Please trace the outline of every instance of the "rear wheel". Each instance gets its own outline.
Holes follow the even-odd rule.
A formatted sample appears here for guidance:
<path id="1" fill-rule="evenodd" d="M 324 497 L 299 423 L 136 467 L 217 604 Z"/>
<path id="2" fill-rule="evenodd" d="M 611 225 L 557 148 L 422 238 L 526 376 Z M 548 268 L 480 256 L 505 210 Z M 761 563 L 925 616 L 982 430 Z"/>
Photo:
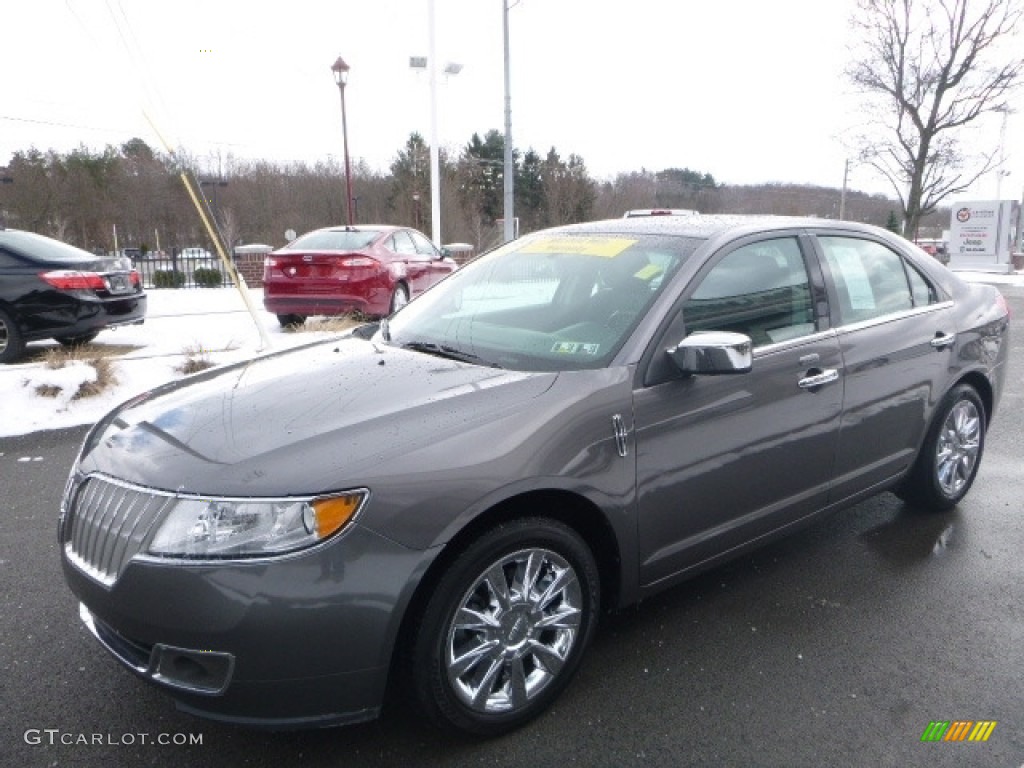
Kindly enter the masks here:
<path id="1" fill-rule="evenodd" d="M 404 284 L 400 283 L 396 285 L 390 304 L 390 313 L 393 314 L 406 305 L 409 301 L 409 295 L 408 290 Z"/>
<path id="2" fill-rule="evenodd" d="M 11 317 L 7 312 L 0 310 L 0 364 L 12 363 L 22 356 L 25 346 L 24 340 L 18 328 Z"/>
<path id="3" fill-rule="evenodd" d="M 495 735 L 517 728 L 538 715 L 560 694 L 578 667 L 596 624 L 600 600 L 600 582 L 594 557 L 582 538 L 568 526 L 543 517 L 510 521 L 477 538 L 449 567 L 432 592 L 421 619 L 413 650 L 411 670 L 419 703 L 429 716 L 442 727 L 478 735 Z"/>
<path id="4" fill-rule="evenodd" d="M 59 336 L 54 338 L 62 345 L 68 347 L 74 347 L 83 345 L 88 343 L 95 339 L 98 335 L 99 331 L 91 332 L 75 336 Z"/>
<path id="5" fill-rule="evenodd" d="M 297 326 L 302 326 L 306 320 L 306 316 L 299 314 L 278 314 L 277 319 L 282 327 Z"/>
<path id="6" fill-rule="evenodd" d="M 968 385 L 959 385 L 948 393 L 940 405 L 915 464 L 897 493 L 910 504 L 929 510 L 940 511 L 951 509 L 965 496 L 974 481 L 983 453 L 986 428 L 986 417 L 984 407 L 976 391 Z"/>

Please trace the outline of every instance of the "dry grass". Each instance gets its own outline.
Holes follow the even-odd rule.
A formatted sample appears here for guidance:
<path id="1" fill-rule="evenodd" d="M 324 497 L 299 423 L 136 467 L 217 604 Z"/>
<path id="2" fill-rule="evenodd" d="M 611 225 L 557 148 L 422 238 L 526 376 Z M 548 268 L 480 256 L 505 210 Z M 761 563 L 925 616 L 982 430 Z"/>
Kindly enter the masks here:
<path id="1" fill-rule="evenodd" d="M 118 383 L 112 359 L 118 355 L 96 347 L 85 345 L 77 347 L 59 347 L 47 349 L 43 357 L 45 367 L 55 370 L 66 367 L 73 362 L 85 363 L 95 369 L 97 378 L 93 381 L 85 381 L 80 384 L 77 390 L 71 397 L 71 401 L 97 396 Z M 57 398 L 63 390 L 57 386 L 39 384 L 35 389 L 36 394 L 43 397 Z"/>
<path id="2" fill-rule="evenodd" d="M 186 375 L 197 373 L 212 367 L 216 364 L 208 358 L 209 351 L 198 345 L 194 345 L 189 347 L 184 348 L 182 352 L 185 358 L 181 364 L 175 367 L 176 371 Z"/>

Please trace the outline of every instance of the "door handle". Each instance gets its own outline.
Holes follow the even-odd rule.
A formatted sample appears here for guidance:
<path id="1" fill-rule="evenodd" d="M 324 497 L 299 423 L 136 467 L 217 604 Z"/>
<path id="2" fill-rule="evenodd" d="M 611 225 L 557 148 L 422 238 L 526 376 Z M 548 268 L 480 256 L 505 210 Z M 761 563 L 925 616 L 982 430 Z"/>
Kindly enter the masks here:
<path id="1" fill-rule="evenodd" d="M 949 334 L 944 334 L 940 332 L 929 342 L 931 346 L 936 349 L 943 349 L 953 345 L 956 339 L 955 335 Z"/>
<path id="2" fill-rule="evenodd" d="M 839 378 L 839 372 L 835 369 L 826 369 L 816 374 L 809 375 L 799 380 L 798 385 L 804 389 L 814 389 L 829 383 L 836 382 Z"/>

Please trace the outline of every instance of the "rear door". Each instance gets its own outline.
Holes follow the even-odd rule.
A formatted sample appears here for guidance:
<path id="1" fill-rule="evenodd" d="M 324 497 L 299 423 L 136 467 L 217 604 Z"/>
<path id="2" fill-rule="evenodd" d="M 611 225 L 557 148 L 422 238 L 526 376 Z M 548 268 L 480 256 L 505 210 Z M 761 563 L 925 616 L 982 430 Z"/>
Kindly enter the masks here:
<path id="1" fill-rule="evenodd" d="M 402 265 L 402 271 L 409 286 L 411 297 L 416 296 L 429 286 L 429 257 L 419 253 L 409 230 L 399 230 L 389 239 L 397 259 Z"/>
<path id="2" fill-rule="evenodd" d="M 410 229 L 409 233 L 419 254 L 428 259 L 428 274 L 425 288 L 431 286 L 455 270 L 455 265 L 449 260 L 443 258 L 441 253 L 424 235 Z"/>
<path id="3" fill-rule="evenodd" d="M 836 480 L 830 499 L 835 502 L 890 480 L 910 466 L 922 439 L 933 407 L 941 396 L 952 360 L 956 329 L 952 301 L 905 257 L 868 235 L 822 234 L 817 237 L 825 270 L 830 274 L 832 316 L 847 372 L 845 401 L 836 462 Z"/>
<path id="4" fill-rule="evenodd" d="M 753 370 L 745 374 L 683 377 L 664 368 L 665 356 L 657 353 L 644 385 L 634 392 L 641 580 L 644 585 L 666 579 L 808 515 L 825 505 L 832 475 L 843 395 L 843 368 L 836 335 L 828 326 L 821 275 L 808 240 L 795 235 L 747 238 L 716 253 L 682 296 L 679 310 L 658 346 L 659 351 L 700 330 L 720 330 L 746 333 L 754 342 Z"/>

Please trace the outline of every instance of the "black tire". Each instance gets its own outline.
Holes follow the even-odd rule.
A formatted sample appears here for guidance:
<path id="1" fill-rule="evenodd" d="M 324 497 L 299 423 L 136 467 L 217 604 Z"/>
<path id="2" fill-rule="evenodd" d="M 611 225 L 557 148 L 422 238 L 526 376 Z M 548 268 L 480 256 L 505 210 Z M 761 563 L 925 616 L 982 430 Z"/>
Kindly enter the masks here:
<path id="1" fill-rule="evenodd" d="M 11 317 L 7 312 L 0 310 L 0 364 L 12 363 L 22 357 L 25 347 L 25 341 L 19 329 Z"/>
<path id="2" fill-rule="evenodd" d="M 983 403 L 974 388 L 968 385 L 959 385 L 945 395 L 939 406 L 916 461 L 897 491 L 897 495 L 909 504 L 930 511 L 945 511 L 951 509 L 966 495 L 974 480 L 983 455 L 986 427 L 986 414 Z"/>
<path id="3" fill-rule="evenodd" d="M 55 337 L 55 340 L 65 347 L 77 347 L 88 343 L 94 340 L 98 335 L 100 331 L 91 332 L 75 336 L 61 336 Z"/>
<path id="4" fill-rule="evenodd" d="M 419 622 L 411 656 L 411 674 L 419 705 L 434 722 L 447 729 L 480 736 L 493 736 L 512 730 L 539 715 L 564 689 L 578 667 L 596 626 L 600 602 L 600 581 L 594 557 L 583 539 L 568 526 L 547 518 L 524 518 L 500 525 L 474 541 L 450 564 L 431 593 Z M 520 580 L 532 569 L 534 575 L 529 589 Z"/>
<path id="5" fill-rule="evenodd" d="M 395 287 L 390 303 L 389 314 L 393 314 L 407 304 L 409 300 L 409 292 L 407 287 L 402 283 L 398 283 Z"/>
<path id="6" fill-rule="evenodd" d="M 301 326 L 305 323 L 306 316 L 299 314 L 278 314 L 277 319 L 282 327 Z"/>

